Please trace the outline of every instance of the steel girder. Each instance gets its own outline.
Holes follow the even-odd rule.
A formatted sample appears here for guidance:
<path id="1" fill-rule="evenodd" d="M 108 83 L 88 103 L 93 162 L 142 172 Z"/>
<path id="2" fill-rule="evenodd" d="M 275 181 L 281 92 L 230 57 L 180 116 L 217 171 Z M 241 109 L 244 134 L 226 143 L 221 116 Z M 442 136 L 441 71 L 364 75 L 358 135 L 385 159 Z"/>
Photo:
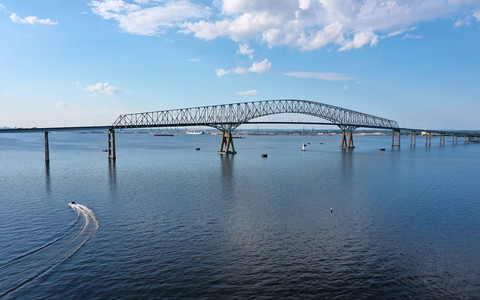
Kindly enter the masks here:
<path id="1" fill-rule="evenodd" d="M 332 125 L 337 125 L 343 130 L 352 130 L 359 127 L 391 129 L 399 129 L 398 125 L 396 121 L 391 120 L 343 108 L 335 106 L 312 101 L 289 99 L 282 100 L 269 100 L 189 108 L 160 111 L 127 114 L 123 114 L 119 116 L 112 126 L 116 128 L 163 127 L 186 126 L 208 126 L 213 127 L 225 132 L 228 132 L 249 121 L 256 118 L 269 115 L 287 113 L 295 113 L 308 115 L 316 117 L 332 122 Z"/>

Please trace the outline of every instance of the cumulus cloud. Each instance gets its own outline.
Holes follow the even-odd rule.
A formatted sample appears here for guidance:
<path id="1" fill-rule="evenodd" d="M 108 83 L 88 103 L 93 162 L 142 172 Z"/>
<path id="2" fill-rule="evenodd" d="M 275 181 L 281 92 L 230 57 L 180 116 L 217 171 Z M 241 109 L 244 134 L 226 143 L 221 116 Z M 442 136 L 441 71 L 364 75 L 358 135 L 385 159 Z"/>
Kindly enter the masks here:
<path id="1" fill-rule="evenodd" d="M 111 95 L 119 93 L 121 91 L 116 87 L 111 85 L 107 82 L 101 83 L 102 82 L 92 85 L 86 87 L 85 90 L 91 93 L 95 93 Z"/>
<path id="2" fill-rule="evenodd" d="M 24 18 L 19 17 L 16 13 L 11 13 L 10 18 L 13 22 L 17 23 L 28 24 L 32 25 L 36 24 L 51 25 L 55 25 L 59 23 L 57 21 L 53 21 L 49 18 L 45 19 L 39 19 L 38 17 L 34 16 L 28 16 Z"/>
<path id="3" fill-rule="evenodd" d="M 369 43 L 371 47 L 372 46 L 376 45 L 378 42 L 378 36 L 374 33 L 370 31 L 366 32 L 359 32 L 355 33 L 352 39 L 348 40 L 341 40 L 344 38 L 338 38 L 342 41 L 340 43 L 344 45 L 338 50 L 341 51 L 352 49 L 357 49 L 361 48 Z"/>
<path id="4" fill-rule="evenodd" d="M 5 93 L 5 95 L 4 93 L 5 97 L 12 97 L 15 95 L 12 93 Z"/>
<path id="5" fill-rule="evenodd" d="M 254 50 L 250 48 L 248 44 L 242 43 L 240 44 L 239 45 L 239 50 L 238 48 L 237 53 L 243 55 L 247 56 L 251 59 L 253 59 L 253 56 Z"/>
<path id="6" fill-rule="evenodd" d="M 184 24 L 184 32 L 193 34 L 197 37 L 208 40 L 220 37 L 228 37 L 237 42 L 243 42 L 253 39 L 259 39 L 270 47 L 279 46 L 290 46 L 297 47 L 303 50 L 312 50 L 320 48 L 328 44 L 337 44 L 340 51 L 361 48 L 367 45 L 374 46 L 379 42 L 379 36 L 395 36 L 389 34 L 417 23 L 447 16 L 453 13 L 463 11 L 466 6 L 480 6 L 480 0 L 391 0 L 387 1 L 379 0 L 363 0 L 359 1 L 347 0 L 300 0 L 296 1 L 288 0 L 215 0 L 220 13 L 213 18 L 200 20 L 195 22 L 189 21 Z"/>
<path id="7" fill-rule="evenodd" d="M 271 62 L 268 61 L 268 59 L 266 59 L 260 62 L 254 62 L 250 68 L 238 67 L 234 69 L 228 70 L 222 69 L 218 69 L 216 72 L 217 76 L 220 77 L 232 73 L 239 74 L 244 75 L 242 74 L 253 73 L 257 73 L 259 74 L 264 73 L 271 70 Z"/>
<path id="8" fill-rule="evenodd" d="M 190 19 L 195 19 L 209 16 L 209 8 L 205 8 L 185 0 L 153 1 L 139 1 L 129 2 L 122 0 L 102 0 L 100 1 L 91 1 L 89 4 L 93 12 L 105 19 L 117 21 L 121 29 L 128 33 L 144 35 L 152 35 L 165 33 L 168 28 L 175 27 L 179 22 L 183 22 Z"/>
<path id="9" fill-rule="evenodd" d="M 188 0 L 90 0 L 89 4 L 93 12 L 105 19 L 116 21 L 123 31 L 134 34 L 151 35 L 164 33 L 170 28 L 193 35 L 198 38 L 209 40 L 221 37 L 227 37 L 239 43 L 238 53 L 251 57 L 253 51 L 246 46 L 248 41 L 259 41 L 269 47 L 284 46 L 296 47 L 302 50 L 314 50 L 331 44 L 336 45 L 338 50 L 342 51 L 377 45 L 381 39 L 398 35 L 416 24 L 454 15 L 469 14 L 480 21 L 480 0 L 302 0 L 212 0 L 208 1 Z"/>
<path id="10" fill-rule="evenodd" d="M 216 75 L 219 77 L 221 77 L 230 73 L 230 71 L 229 70 L 219 69 L 216 71 Z"/>
<path id="11" fill-rule="evenodd" d="M 268 59 L 266 59 L 261 62 L 254 62 L 250 68 L 249 70 L 250 72 L 259 73 L 264 73 L 270 70 L 271 68 L 271 62 L 268 61 Z"/>
<path id="12" fill-rule="evenodd" d="M 241 91 L 235 93 L 238 95 L 257 95 L 260 93 L 256 90 L 245 90 L 247 91 Z"/>
<path id="13" fill-rule="evenodd" d="M 355 80 L 355 78 L 349 77 L 343 74 L 337 73 L 323 72 L 288 72 L 283 75 L 300 78 L 315 79 L 330 81 L 348 81 Z"/>

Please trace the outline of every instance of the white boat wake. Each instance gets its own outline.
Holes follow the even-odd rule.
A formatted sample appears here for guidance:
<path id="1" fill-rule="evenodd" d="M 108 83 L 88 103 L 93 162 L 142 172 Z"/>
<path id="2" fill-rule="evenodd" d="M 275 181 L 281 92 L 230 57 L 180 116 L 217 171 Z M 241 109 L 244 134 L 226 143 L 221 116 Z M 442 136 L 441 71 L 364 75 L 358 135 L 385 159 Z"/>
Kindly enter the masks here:
<path id="1" fill-rule="evenodd" d="M 77 212 L 77 220 L 67 232 L 61 236 L 33 250 L 18 256 L 0 267 L 0 297 L 5 296 L 15 291 L 21 287 L 46 274 L 69 258 L 79 250 L 89 240 L 94 236 L 98 229 L 98 222 L 93 211 L 86 206 L 70 202 L 69 206 Z"/>

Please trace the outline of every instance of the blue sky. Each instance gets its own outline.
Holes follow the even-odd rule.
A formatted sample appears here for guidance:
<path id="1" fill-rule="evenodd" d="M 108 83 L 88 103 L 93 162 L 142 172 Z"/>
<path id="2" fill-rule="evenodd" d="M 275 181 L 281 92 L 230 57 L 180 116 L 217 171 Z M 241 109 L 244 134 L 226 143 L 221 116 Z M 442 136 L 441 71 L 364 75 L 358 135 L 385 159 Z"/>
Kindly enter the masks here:
<path id="1" fill-rule="evenodd" d="M 396 120 L 403 127 L 438 129 L 480 129 L 480 0 L 261 0 L 216 0 L 210 1 L 188 0 L 79 0 L 71 1 L 49 0 L 0 0 L 0 126 L 32 127 L 55 126 L 107 125 L 113 123 L 118 114 L 259 100 L 292 98 L 318 101 Z"/>

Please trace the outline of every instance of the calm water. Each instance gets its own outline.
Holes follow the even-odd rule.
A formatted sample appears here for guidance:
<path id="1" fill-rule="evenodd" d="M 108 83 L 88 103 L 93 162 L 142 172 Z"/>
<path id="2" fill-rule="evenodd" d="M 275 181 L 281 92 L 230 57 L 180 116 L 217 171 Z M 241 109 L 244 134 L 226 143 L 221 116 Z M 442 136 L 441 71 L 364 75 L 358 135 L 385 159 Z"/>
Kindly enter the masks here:
<path id="1" fill-rule="evenodd" d="M 191 136 L 157 137 L 147 134 L 117 134 L 117 161 L 111 164 L 106 157 L 107 134 L 71 134 L 50 132 L 50 165 L 44 165 L 43 134 L 0 134 L 0 293 L 6 298 L 38 299 L 171 298 L 217 299 L 224 298 L 480 298 L 480 144 L 438 146 L 438 139 L 433 139 L 431 147 L 425 149 L 423 137 L 417 139 L 417 148 L 410 150 L 408 137 L 404 139 L 400 150 L 390 149 L 391 137 L 355 137 L 356 150 L 341 151 L 339 136 L 255 136 L 235 140 L 238 155 L 231 157 L 218 155 L 220 136 Z M 302 143 L 309 143 L 306 153 L 300 151 Z"/>

